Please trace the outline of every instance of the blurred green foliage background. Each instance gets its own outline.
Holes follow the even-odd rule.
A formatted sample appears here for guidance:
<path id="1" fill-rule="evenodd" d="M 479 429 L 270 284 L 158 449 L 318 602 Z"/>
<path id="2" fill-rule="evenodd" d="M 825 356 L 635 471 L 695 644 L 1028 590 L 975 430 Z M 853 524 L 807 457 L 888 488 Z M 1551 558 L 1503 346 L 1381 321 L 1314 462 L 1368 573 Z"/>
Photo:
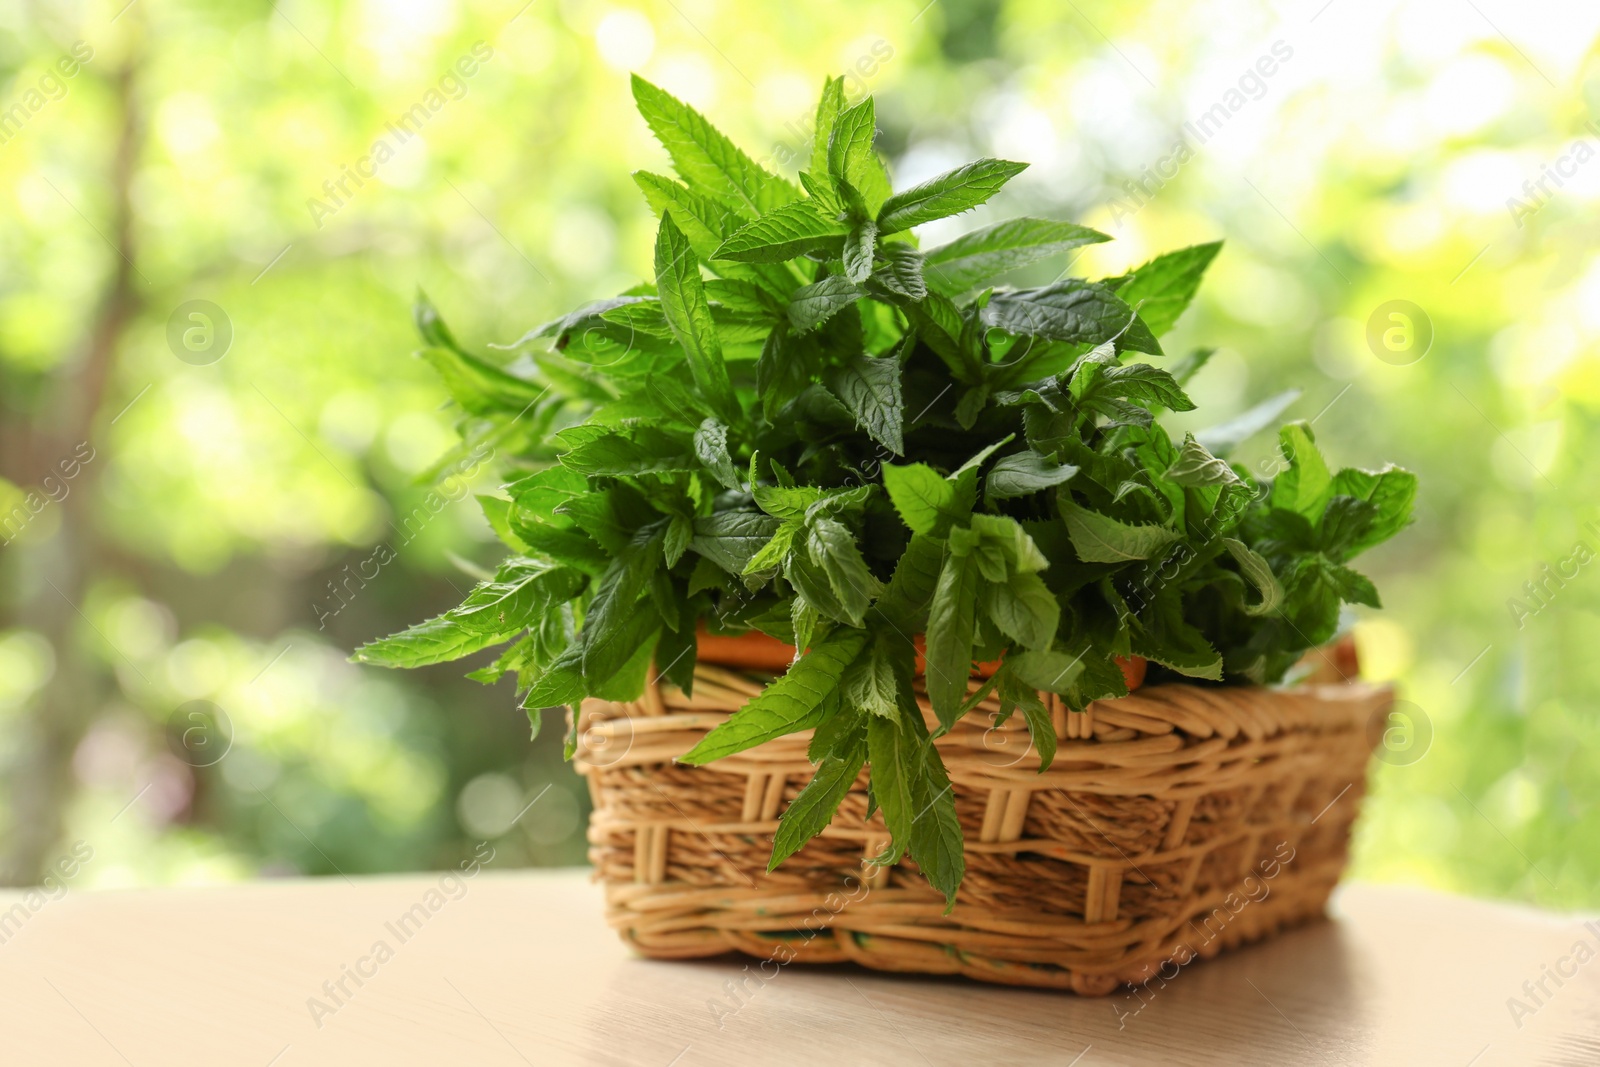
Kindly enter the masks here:
<path id="1" fill-rule="evenodd" d="M 1357 624 L 1367 673 L 1399 683 L 1409 712 L 1377 773 L 1356 846 L 1356 874 L 1566 907 L 1600 905 L 1600 507 L 1600 260 L 1595 239 L 1600 198 L 1600 8 L 1580 3 L 1173 0 L 825 0 L 799 5 L 698 0 L 93 0 L 4 0 L 0 24 L 0 878 L 23 885 L 78 839 L 94 848 L 82 885 L 142 885 L 445 867 L 491 838 L 499 866 L 582 863 L 586 797 L 551 731 L 532 745 L 509 690 L 464 682 L 458 664 L 398 676 L 345 663 L 349 648 L 451 605 L 499 552 L 468 491 L 496 484 L 488 464 L 458 472 L 429 497 L 428 471 L 454 440 L 443 390 L 413 350 L 407 304 L 419 284 L 477 347 L 648 277 L 654 221 L 628 174 L 666 161 L 630 105 L 626 72 L 636 70 L 695 104 L 769 166 L 794 174 L 824 74 L 851 70 L 851 89 L 877 93 L 881 144 L 900 187 L 983 153 L 1034 164 L 993 203 L 925 239 L 1022 211 L 1078 220 L 1118 238 L 1086 250 L 1073 273 L 1111 275 L 1159 250 L 1222 237 L 1229 243 L 1171 347 L 1224 346 L 1191 390 L 1212 422 L 1290 386 L 1333 463 L 1407 465 L 1422 476 L 1419 524 L 1366 561 L 1389 609 Z M 1383 305 L 1412 301 L 1410 350 Z"/>

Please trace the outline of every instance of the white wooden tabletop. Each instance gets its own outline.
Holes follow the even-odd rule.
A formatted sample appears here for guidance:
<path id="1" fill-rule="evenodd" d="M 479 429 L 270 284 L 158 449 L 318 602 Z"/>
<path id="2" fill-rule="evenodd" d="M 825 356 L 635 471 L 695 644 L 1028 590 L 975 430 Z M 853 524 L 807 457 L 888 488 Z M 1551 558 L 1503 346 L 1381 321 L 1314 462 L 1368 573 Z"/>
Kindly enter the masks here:
<path id="1" fill-rule="evenodd" d="M 1199 1064 L 1600 1065 L 1600 923 L 1393 888 L 1349 886 L 1336 898 L 1335 917 L 1218 959 L 1185 967 L 1162 989 L 1097 999 L 829 967 L 770 966 L 764 983 L 753 960 L 658 963 L 632 957 L 603 924 L 600 890 L 581 872 L 484 872 L 467 881 L 433 876 L 269 882 L 210 889 L 67 893 L 59 899 L 0 894 L 0 1064 L 84 1067 L 300 1067 L 304 1065 L 606 1064 L 621 1067 L 901 1064 L 1195 1065 Z"/>

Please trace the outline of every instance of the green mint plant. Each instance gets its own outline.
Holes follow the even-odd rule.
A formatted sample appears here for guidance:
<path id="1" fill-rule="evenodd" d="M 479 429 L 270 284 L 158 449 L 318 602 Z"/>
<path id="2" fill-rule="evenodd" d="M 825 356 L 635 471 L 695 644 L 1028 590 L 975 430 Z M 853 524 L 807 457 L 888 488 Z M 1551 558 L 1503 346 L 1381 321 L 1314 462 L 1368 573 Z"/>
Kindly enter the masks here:
<path id="1" fill-rule="evenodd" d="M 434 664 L 504 645 L 498 657 L 469 676 L 488 684 L 512 674 L 536 734 L 543 711 L 589 698 L 638 699 L 652 667 L 687 692 L 693 688 L 697 632 L 762 632 L 803 650 L 786 672 L 681 759 L 699 765 L 807 729 L 816 775 L 782 816 L 770 864 L 775 867 L 825 827 L 864 766 L 893 842 L 878 862 L 909 857 L 952 903 L 965 867 L 953 791 L 914 694 L 918 635 L 926 640 L 925 688 L 941 735 L 991 693 L 1007 716 L 1020 709 L 1045 769 L 1057 747 L 1043 691 L 1075 708 L 1128 692 L 1118 657 L 1144 657 L 1162 674 L 1208 683 L 1271 683 L 1337 631 L 1342 603 L 1380 606 L 1374 586 L 1347 563 L 1409 523 L 1416 479 L 1401 469 L 1330 471 L 1303 422 L 1279 430 L 1285 468 L 1268 480 L 1227 462 L 1228 449 L 1277 418 L 1281 397 L 1211 433 L 1172 439 L 1158 417 L 1195 408 L 1183 387 L 1210 355 L 1202 349 L 1163 370 L 1161 338 L 1189 304 L 1218 243 L 1172 251 L 1123 276 L 1018 289 L 994 285 L 1009 272 L 1108 236 L 1071 223 L 1022 216 L 982 228 L 933 249 L 920 249 L 913 228 L 982 205 L 1026 165 L 984 158 L 897 193 L 874 149 L 874 101 L 847 106 L 841 78 L 825 84 L 811 158 L 797 185 L 759 167 L 697 112 L 638 77 L 634 98 L 679 175 L 633 175 L 658 219 L 654 281 L 537 327 L 513 344 L 510 363 L 465 351 L 422 296 L 414 312 L 425 350 L 460 410 L 461 455 L 492 449 L 510 464 L 503 495 L 478 498 L 510 556 L 456 608 L 356 651 L 355 661 L 398 668 Z M 976 695 L 968 694 L 974 662 L 1002 664 Z"/>

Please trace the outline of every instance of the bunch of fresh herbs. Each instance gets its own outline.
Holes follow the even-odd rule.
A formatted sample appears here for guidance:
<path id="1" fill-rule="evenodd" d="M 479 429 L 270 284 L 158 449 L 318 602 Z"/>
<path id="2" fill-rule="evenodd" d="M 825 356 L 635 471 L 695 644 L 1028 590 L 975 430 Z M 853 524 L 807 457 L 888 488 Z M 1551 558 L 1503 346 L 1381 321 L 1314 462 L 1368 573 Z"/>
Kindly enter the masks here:
<path id="1" fill-rule="evenodd" d="M 974 661 L 1002 664 L 981 689 L 1024 716 L 1044 768 L 1057 743 L 1041 692 L 1057 693 L 1072 709 L 1128 692 L 1118 658 L 1144 657 L 1161 673 L 1212 683 L 1271 683 L 1338 630 L 1342 602 L 1379 606 L 1373 585 L 1347 562 L 1408 523 L 1416 480 L 1401 469 L 1329 471 L 1304 423 L 1280 429 L 1284 466 L 1268 480 L 1226 461 L 1231 448 L 1277 419 L 1281 397 L 1214 431 L 1173 441 L 1158 417 L 1194 408 L 1183 387 L 1210 354 L 1200 350 L 1163 370 L 1160 340 L 1190 302 L 1218 244 L 1185 247 L 1118 277 L 1009 289 L 997 278 L 1107 236 L 1073 223 L 1021 217 L 984 227 L 933 249 L 920 249 L 913 228 L 982 205 L 1025 165 L 984 158 L 896 194 L 875 149 L 873 100 L 847 106 L 842 78 L 828 82 L 817 112 L 815 147 L 798 186 L 761 168 L 683 102 L 636 77 L 637 106 L 671 157 L 678 179 L 642 171 L 633 176 L 659 220 L 653 281 L 531 330 L 506 362 L 466 352 L 423 298 L 415 311 L 425 350 L 461 411 L 462 454 L 496 452 L 513 478 L 482 507 L 511 554 L 458 608 L 358 650 L 357 662 L 409 668 L 508 646 L 473 678 L 489 684 L 511 673 L 536 732 L 543 710 L 588 698 L 638 699 L 652 667 L 687 692 L 693 688 L 697 631 L 760 631 L 804 651 L 783 674 L 682 758 L 697 765 L 808 729 L 816 775 L 782 817 L 771 862 L 777 865 L 825 827 L 864 766 L 893 842 L 881 863 L 909 856 L 951 901 L 965 869 L 952 788 L 914 694 L 918 636 L 925 637 L 925 690 L 942 734 L 979 702 L 968 690 Z"/>

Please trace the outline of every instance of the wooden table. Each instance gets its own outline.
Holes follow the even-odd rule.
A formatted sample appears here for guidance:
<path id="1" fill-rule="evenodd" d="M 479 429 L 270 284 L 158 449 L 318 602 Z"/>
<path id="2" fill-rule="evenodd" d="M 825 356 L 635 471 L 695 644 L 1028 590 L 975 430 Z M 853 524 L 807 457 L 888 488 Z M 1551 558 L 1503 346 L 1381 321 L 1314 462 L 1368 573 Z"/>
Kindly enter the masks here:
<path id="1" fill-rule="evenodd" d="M 633 958 L 603 924 L 600 891 L 577 872 L 489 873 L 456 883 L 433 876 L 267 882 L 227 888 L 68 893 L 33 910 L 19 893 L 0 894 L 0 1063 L 114 1067 L 525 1064 L 691 1065 L 1004 1064 L 1106 1065 L 1291 1064 L 1600 1065 L 1600 963 L 1571 955 L 1578 941 L 1600 951 L 1600 924 L 1413 891 L 1356 885 L 1340 892 L 1335 919 L 1182 971 L 1143 1003 L 1131 995 L 1096 999 L 828 967 L 790 966 L 761 984 L 743 959 L 674 964 Z M 1558 967 L 1576 973 L 1536 1002 L 1523 988 Z M 1512 996 L 1530 1009 L 1512 1017 Z"/>

